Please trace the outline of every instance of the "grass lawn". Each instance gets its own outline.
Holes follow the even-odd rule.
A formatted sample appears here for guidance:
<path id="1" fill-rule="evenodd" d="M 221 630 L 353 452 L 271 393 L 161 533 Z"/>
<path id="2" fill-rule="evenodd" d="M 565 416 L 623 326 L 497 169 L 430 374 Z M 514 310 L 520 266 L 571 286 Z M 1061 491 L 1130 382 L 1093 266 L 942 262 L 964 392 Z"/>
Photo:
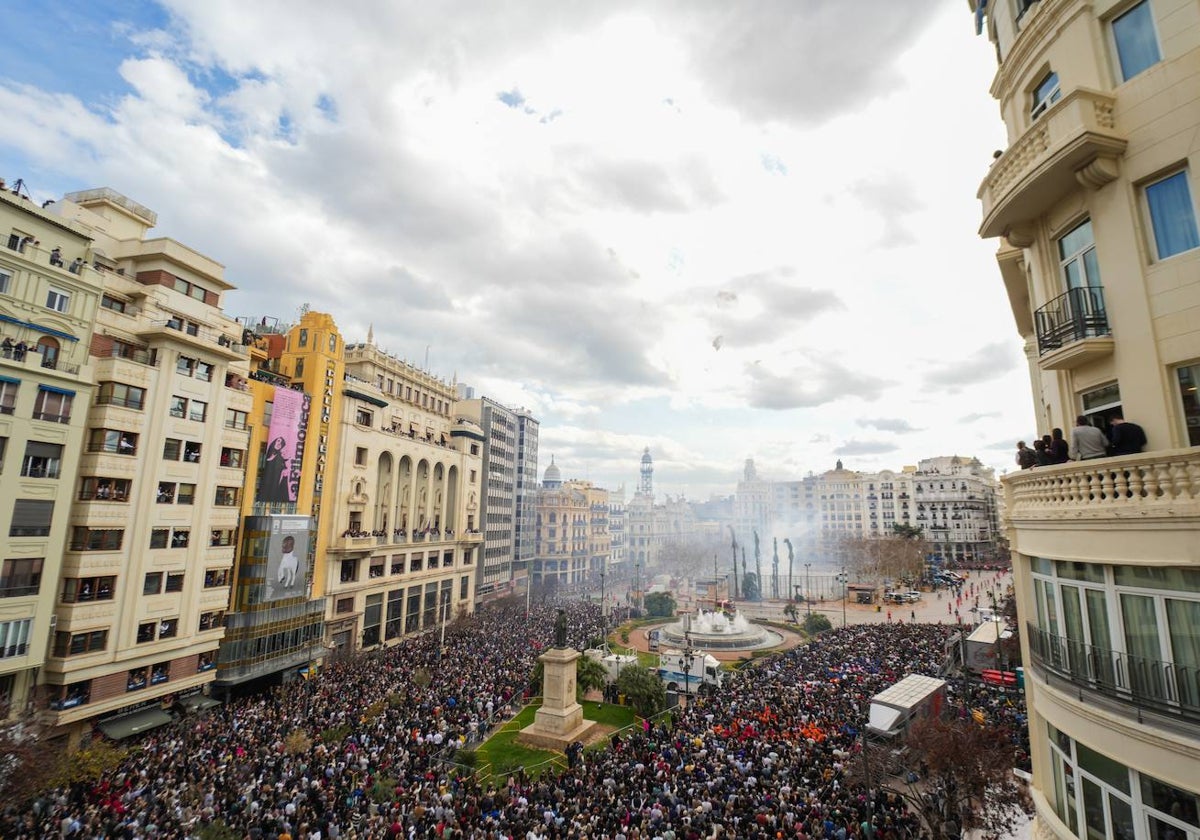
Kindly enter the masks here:
<path id="1" fill-rule="evenodd" d="M 476 750 L 477 758 L 476 766 L 486 775 L 494 779 L 501 779 L 523 766 L 533 776 L 551 767 L 565 767 L 565 758 L 561 752 L 533 748 L 517 743 L 516 739 L 521 729 L 533 723 L 536 711 L 541 704 L 540 699 L 527 706 L 511 721 Z M 582 702 L 584 718 L 617 729 L 633 723 L 639 719 L 632 708 L 589 701 Z"/>

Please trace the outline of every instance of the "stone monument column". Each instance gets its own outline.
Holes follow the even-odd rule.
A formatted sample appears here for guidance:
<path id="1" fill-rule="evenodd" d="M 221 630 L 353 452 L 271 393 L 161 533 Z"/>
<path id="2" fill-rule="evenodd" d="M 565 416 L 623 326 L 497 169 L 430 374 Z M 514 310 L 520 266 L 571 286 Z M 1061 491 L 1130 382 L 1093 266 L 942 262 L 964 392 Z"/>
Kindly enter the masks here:
<path id="1" fill-rule="evenodd" d="M 595 724 L 584 720 L 582 707 L 576 700 L 576 662 L 582 654 L 566 645 L 566 615 L 560 610 L 556 626 L 555 646 L 538 657 L 543 666 L 543 705 L 536 711 L 534 723 L 522 730 L 519 740 L 535 746 L 548 747 L 561 750 L 574 741 L 583 739 Z"/>

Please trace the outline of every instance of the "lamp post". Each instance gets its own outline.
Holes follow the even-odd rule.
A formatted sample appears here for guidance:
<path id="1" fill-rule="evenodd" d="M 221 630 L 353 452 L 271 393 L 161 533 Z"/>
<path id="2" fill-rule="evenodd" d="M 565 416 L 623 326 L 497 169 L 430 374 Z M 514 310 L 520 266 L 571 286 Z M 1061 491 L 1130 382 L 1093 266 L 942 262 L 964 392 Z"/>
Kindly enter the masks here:
<path id="1" fill-rule="evenodd" d="M 846 606 L 847 594 L 847 583 L 848 577 L 844 567 L 841 572 L 836 576 L 836 580 L 841 582 L 843 590 L 842 604 L 843 622 L 843 628 L 847 626 Z"/>
<path id="2" fill-rule="evenodd" d="M 684 668 L 685 672 L 685 695 L 686 701 L 685 705 L 690 709 L 690 667 L 692 659 L 693 651 L 690 638 L 690 629 L 685 632 Z"/>
<path id="3" fill-rule="evenodd" d="M 804 565 L 806 573 L 805 592 L 805 598 L 808 615 L 811 615 L 811 587 L 809 574 L 809 570 L 811 566 L 811 562 L 806 562 Z"/>
<path id="4" fill-rule="evenodd" d="M 442 617 L 442 621 L 440 633 L 440 638 L 437 661 L 440 663 L 442 658 L 445 646 L 445 638 L 450 602 L 449 591 L 443 591 Z"/>

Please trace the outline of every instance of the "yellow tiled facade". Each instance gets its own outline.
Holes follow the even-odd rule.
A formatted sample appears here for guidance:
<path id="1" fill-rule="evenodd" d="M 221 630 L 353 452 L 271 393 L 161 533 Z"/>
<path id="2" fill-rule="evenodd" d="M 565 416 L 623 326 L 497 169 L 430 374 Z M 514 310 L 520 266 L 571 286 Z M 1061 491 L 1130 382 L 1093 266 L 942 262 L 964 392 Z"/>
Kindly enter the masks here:
<path id="1" fill-rule="evenodd" d="M 1069 433 L 1078 415 L 1104 430 L 1120 415 L 1144 428 L 1147 443 L 1142 452 L 1019 471 L 1004 479 L 1029 705 L 1037 836 L 1200 839 L 1200 359 L 1200 9 L 1196 0 L 990 0 L 982 10 L 970 3 L 996 48 L 999 66 L 992 88 L 1008 130 L 1008 147 L 998 154 L 980 186 L 984 237 L 1002 237 L 997 259 L 1019 333 L 1024 337 L 1040 434 L 1057 427 Z"/>

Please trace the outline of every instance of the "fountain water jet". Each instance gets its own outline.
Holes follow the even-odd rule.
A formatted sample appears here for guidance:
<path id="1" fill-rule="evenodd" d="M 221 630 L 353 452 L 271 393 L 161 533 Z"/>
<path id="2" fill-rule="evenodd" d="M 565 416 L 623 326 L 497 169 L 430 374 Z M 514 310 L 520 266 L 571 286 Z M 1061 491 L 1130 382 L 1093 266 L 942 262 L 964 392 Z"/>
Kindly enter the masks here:
<path id="1" fill-rule="evenodd" d="M 691 643 L 695 648 L 718 649 L 754 649 L 778 644 L 783 637 L 751 622 L 738 611 L 731 617 L 721 612 L 707 612 L 701 608 L 695 615 L 685 614 L 677 621 L 662 627 L 661 632 L 665 642 L 683 645 L 687 642 L 685 635 L 690 636 Z"/>

